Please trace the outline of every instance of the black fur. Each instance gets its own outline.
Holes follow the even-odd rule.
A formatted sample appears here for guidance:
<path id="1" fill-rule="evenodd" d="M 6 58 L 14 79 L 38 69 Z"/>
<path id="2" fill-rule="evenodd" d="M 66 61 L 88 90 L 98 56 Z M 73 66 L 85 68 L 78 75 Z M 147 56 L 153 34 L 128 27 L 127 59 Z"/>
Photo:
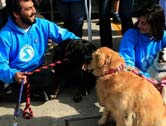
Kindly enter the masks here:
<path id="1" fill-rule="evenodd" d="M 96 48 L 92 43 L 85 40 L 66 40 L 59 44 L 59 45 L 55 46 L 53 53 L 53 59 L 51 56 L 52 61 L 48 61 L 51 62 L 62 61 L 62 63 L 56 66 L 54 70 L 55 71 L 53 71 L 49 69 L 42 69 L 40 70 L 42 71 L 33 73 L 33 75 L 29 76 L 29 80 L 31 85 L 31 99 L 36 101 L 37 100 L 48 101 L 49 99 L 56 98 L 56 96 L 59 91 L 63 91 L 61 89 L 65 87 L 72 87 L 74 92 L 76 88 L 75 96 L 74 94 L 73 101 L 78 102 L 82 99 L 82 95 L 85 95 L 90 92 L 90 90 L 94 87 L 96 78 L 90 72 L 82 70 L 82 65 L 86 63 L 87 65 L 90 61 L 92 52 L 96 50 Z M 14 83 L 10 85 L 13 94 L 16 94 L 16 99 L 15 97 L 16 101 L 20 90 L 20 84 Z M 50 55 L 46 57 L 47 59 Z"/>
<path id="2" fill-rule="evenodd" d="M 58 86 L 60 89 L 64 87 L 70 87 L 74 89 L 72 90 L 76 89 L 75 95 L 74 95 L 73 99 L 75 102 L 79 102 L 82 98 L 82 95 L 85 95 L 90 92 L 90 90 L 94 87 L 96 78 L 90 72 L 82 70 L 83 63 L 84 64 L 88 64 L 90 61 L 92 52 L 96 50 L 96 49 L 95 45 L 90 42 L 86 40 L 70 40 L 72 39 L 64 41 L 62 43 L 58 45 L 55 49 L 53 60 L 53 62 L 58 61 L 58 60 L 62 61 L 62 64 L 61 64 L 56 67 L 55 68 L 55 75 Z"/>

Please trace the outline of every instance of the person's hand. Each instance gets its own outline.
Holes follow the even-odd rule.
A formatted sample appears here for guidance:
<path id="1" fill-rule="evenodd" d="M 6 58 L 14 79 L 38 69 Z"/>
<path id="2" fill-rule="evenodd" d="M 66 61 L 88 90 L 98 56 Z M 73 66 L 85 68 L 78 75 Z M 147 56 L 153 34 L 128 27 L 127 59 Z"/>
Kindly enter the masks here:
<path id="1" fill-rule="evenodd" d="M 24 84 L 27 83 L 28 79 L 27 81 L 27 77 L 24 72 L 17 72 L 14 77 L 17 82 L 21 84 L 22 81 L 24 81 Z"/>

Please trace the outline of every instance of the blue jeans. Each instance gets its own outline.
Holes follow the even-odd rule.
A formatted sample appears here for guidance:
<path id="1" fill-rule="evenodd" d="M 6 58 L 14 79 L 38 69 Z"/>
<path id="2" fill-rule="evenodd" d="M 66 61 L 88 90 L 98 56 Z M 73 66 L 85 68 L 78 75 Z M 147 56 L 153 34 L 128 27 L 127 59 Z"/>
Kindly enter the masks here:
<path id="1" fill-rule="evenodd" d="M 83 31 L 82 27 L 83 27 L 84 18 L 85 14 L 85 9 L 84 0 L 80 0 L 79 2 L 63 2 L 63 0 L 56 0 L 57 9 L 58 9 L 60 13 L 60 17 L 61 15 L 63 22 L 64 20 L 64 27 L 68 29 L 70 31 L 77 35 L 77 36 L 82 37 Z"/>
<path id="2" fill-rule="evenodd" d="M 100 36 L 101 46 L 106 46 L 112 48 L 112 29 L 110 19 L 111 11 L 113 4 L 113 0 L 101 0 L 97 1 L 99 2 L 99 22 Z"/>

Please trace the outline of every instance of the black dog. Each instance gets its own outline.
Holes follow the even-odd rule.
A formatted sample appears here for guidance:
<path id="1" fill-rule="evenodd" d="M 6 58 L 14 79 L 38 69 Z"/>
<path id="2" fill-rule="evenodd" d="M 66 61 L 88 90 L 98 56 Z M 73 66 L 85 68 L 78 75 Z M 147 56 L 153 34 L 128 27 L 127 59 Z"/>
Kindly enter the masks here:
<path id="1" fill-rule="evenodd" d="M 33 75 L 29 76 L 29 80 L 31 85 L 31 99 L 36 101 L 37 100 L 47 101 L 56 97 L 61 89 L 64 87 L 72 87 L 74 92 L 76 88 L 76 90 L 75 94 L 73 98 L 75 102 L 79 102 L 82 98 L 82 95 L 85 95 L 90 92 L 90 90 L 94 87 L 96 78 L 89 72 L 86 69 L 85 72 L 82 68 L 83 64 L 87 64 L 90 62 L 91 58 L 91 53 L 96 50 L 96 48 L 94 44 L 85 40 L 67 40 L 60 43 L 61 44 L 55 46 L 55 44 L 52 48 L 48 48 L 52 51 L 48 50 L 48 51 L 51 55 L 46 56 L 47 63 L 44 64 L 47 65 L 52 62 L 61 61 L 61 62 L 58 66 L 58 64 L 53 68 L 55 69 L 42 69 L 40 70 L 42 71 L 33 73 Z M 16 94 L 16 98 L 19 93 L 20 87 L 20 85 L 16 83 L 12 83 L 10 87 L 11 87 L 13 95 L 14 94 Z"/>
<path id="2" fill-rule="evenodd" d="M 75 94 L 73 98 L 74 101 L 77 102 L 81 101 L 82 97 L 82 95 L 87 95 L 93 87 L 94 87 L 96 78 L 90 72 L 86 70 L 83 70 L 82 68 L 84 64 L 88 64 L 90 61 L 92 52 L 96 50 L 96 46 L 90 42 L 86 40 L 70 40 L 72 39 L 64 41 L 57 46 L 56 46 L 53 59 L 53 63 L 54 62 L 59 60 L 63 62 L 62 63 L 55 67 L 55 75 L 58 86 L 56 94 L 57 95 L 62 88 L 65 87 L 71 87 L 74 91 L 74 87 L 76 90 Z"/>

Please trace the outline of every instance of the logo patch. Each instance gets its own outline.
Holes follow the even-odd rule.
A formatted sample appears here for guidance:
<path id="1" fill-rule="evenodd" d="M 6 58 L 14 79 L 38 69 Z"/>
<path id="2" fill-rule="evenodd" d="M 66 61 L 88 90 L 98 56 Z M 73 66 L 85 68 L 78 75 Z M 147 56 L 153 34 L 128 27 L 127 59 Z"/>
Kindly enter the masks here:
<path id="1" fill-rule="evenodd" d="M 33 50 L 32 46 L 28 45 L 27 45 L 23 46 L 23 47 L 20 51 L 19 56 L 20 60 L 24 62 L 27 62 L 33 59 L 34 55 L 34 48 Z"/>

